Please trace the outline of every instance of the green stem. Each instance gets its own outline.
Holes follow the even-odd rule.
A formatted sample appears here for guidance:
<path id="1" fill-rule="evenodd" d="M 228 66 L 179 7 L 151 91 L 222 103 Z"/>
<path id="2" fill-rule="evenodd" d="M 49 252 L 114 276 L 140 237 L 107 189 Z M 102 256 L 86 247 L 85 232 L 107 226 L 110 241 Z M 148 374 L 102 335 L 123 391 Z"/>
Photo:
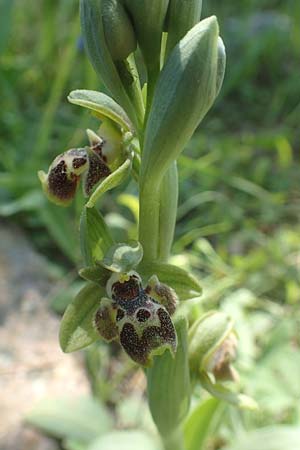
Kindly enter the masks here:
<path id="1" fill-rule="evenodd" d="M 158 258 L 160 261 L 167 262 L 169 258 L 174 237 L 176 221 L 178 200 L 178 174 L 176 161 L 174 161 L 163 178 L 160 188 L 159 235 L 158 238 Z"/>
<path id="2" fill-rule="evenodd" d="M 158 257 L 159 222 L 159 216 L 160 194 L 159 186 L 146 179 L 144 183 L 140 187 L 140 206 L 139 229 L 139 240 L 143 247 L 144 253 L 144 261 L 156 261 Z"/>
<path id="3" fill-rule="evenodd" d="M 138 133 L 141 134 L 143 126 L 145 111 L 141 89 L 140 85 L 139 78 L 136 67 L 134 57 L 130 56 L 127 61 L 120 61 L 116 63 L 116 67 L 125 89 L 135 109 L 135 113 L 136 113 Z"/>
<path id="4" fill-rule="evenodd" d="M 168 436 L 164 437 L 162 437 L 164 446 L 164 450 L 184 450 L 185 448 L 184 443 L 184 439 L 182 430 L 178 427 L 178 429 L 174 430 L 174 432 Z"/>
<path id="5" fill-rule="evenodd" d="M 160 261 L 167 262 L 169 258 L 174 236 L 177 212 L 178 192 L 178 178 L 176 162 L 174 162 L 168 170 L 159 186 L 156 182 L 147 178 L 141 186 L 140 191 L 140 209 L 139 232 L 139 238 L 144 250 L 144 260 L 151 261 Z"/>
<path id="6" fill-rule="evenodd" d="M 147 84 L 147 97 L 146 108 L 145 119 L 145 123 L 146 125 L 149 116 L 155 91 L 157 79 L 159 75 L 160 71 L 160 67 L 159 62 L 159 61 L 154 65 L 147 68 L 148 77 Z"/>

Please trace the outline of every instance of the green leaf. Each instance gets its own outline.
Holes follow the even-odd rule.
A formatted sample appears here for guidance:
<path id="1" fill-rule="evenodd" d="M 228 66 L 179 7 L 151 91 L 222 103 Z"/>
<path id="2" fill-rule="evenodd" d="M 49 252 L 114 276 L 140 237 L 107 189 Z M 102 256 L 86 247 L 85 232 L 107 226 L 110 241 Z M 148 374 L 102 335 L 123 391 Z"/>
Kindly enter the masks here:
<path id="1" fill-rule="evenodd" d="M 215 100 L 217 92 L 218 56 L 218 38 L 219 30 L 216 17 L 212 16 L 200 22 L 191 29 L 173 50 L 161 73 L 157 84 L 145 134 L 144 150 L 141 171 L 142 182 L 146 183 L 148 179 L 153 179 L 159 184 L 163 176 L 170 165 L 178 157 Z"/>
<path id="2" fill-rule="evenodd" d="M 88 208 L 94 207 L 96 203 L 104 193 L 120 185 L 128 176 L 131 170 L 132 164 L 132 156 L 128 157 L 124 163 L 107 177 L 103 179 L 98 186 L 91 196 L 86 206 Z"/>
<path id="3" fill-rule="evenodd" d="M 90 397 L 80 397 L 78 398 L 64 397 L 62 398 L 53 398 L 44 400 L 35 406 L 26 417 L 26 422 L 48 434 L 52 435 L 57 438 L 77 440 L 88 444 L 93 440 L 112 429 L 112 420 L 104 407 L 98 402 Z"/>
<path id="4" fill-rule="evenodd" d="M 190 378 L 188 360 L 188 348 L 187 335 L 188 327 L 187 320 L 182 317 L 178 317 L 175 323 L 178 340 L 178 347 L 174 358 L 170 352 L 165 352 L 163 355 L 154 357 L 154 365 L 147 370 L 148 394 L 149 404 L 150 410 L 154 421 L 162 435 L 166 437 L 176 429 L 185 417 L 188 412 L 190 403 Z"/>
<path id="5" fill-rule="evenodd" d="M 84 287 L 83 287 L 73 301 L 67 308 L 61 321 L 59 337 L 61 349 L 66 353 L 74 352 L 87 346 L 99 339 L 99 335 L 93 325 L 94 316 L 99 306 L 100 300 L 106 293 L 105 289 L 94 283 L 89 283 Z"/>
<path id="6" fill-rule="evenodd" d="M 198 281 L 193 275 L 186 271 L 174 265 L 154 262 L 149 263 L 147 262 L 142 262 L 138 269 L 140 274 L 144 277 L 146 282 L 152 275 L 156 275 L 162 283 L 166 284 L 171 287 L 176 291 L 178 297 L 181 301 L 190 299 L 195 298 L 200 296 L 202 292 L 202 288 Z"/>
<path id="7" fill-rule="evenodd" d="M 114 241 L 101 213 L 95 208 L 87 208 L 85 207 L 81 215 L 80 228 L 80 236 L 81 250 L 84 261 L 87 266 L 92 266 L 97 261 L 101 260 L 107 251 L 114 243 Z"/>
<path id="8" fill-rule="evenodd" d="M 292 426 L 278 425 L 275 427 L 267 427 L 239 435 L 234 443 L 225 449 L 223 450 L 295 450 L 300 448 L 300 427 Z"/>
<path id="9" fill-rule="evenodd" d="M 211 433 L 211 426 L 216 414 L 219 410 L 220 405 L 220 401 L 214 398 L 210 398 L 205 400 L 196 407 L 189 416 L 185 424 L 184 430 L 185 442 L 186 450 L 200 450 L 204 448 L 204 444 Z"/>
<path id="10" fill-rule="evenodd" d="M 87 450 L 150 450 L 162 450 L 158 442 L 149 436 L 145 433 L 141 431 L 114 431 L 113 433 L 109 433 L 98 439 L 89 446 Z"/>
<path id="11" fill-rule="evenodd" d="M 119 124 L 123 128 L 128 131 L 132 131 L 133 127 L 127 115 L 120 105 L 115 102 L 112 98 L 103 93 L 95 91 L 87 90 L 75 90 L 70 93 L 68 97 L 69 102 L 73 104 L 81 106 L 96 112 L 99 117 L 104 119 L 108 118 Z"/>
<path id="12" fill-rule="evenodd" d="M 117 244 L 111 247 L 101 262 L 101 265 L 107 269 L 113 272 L 127 272 L 133 269 L 139 264 L 142 259 L 143 255 L 143 250 L 141 244 L 137 241 L 130 241 L 129 243 L 123 244 Z"/>

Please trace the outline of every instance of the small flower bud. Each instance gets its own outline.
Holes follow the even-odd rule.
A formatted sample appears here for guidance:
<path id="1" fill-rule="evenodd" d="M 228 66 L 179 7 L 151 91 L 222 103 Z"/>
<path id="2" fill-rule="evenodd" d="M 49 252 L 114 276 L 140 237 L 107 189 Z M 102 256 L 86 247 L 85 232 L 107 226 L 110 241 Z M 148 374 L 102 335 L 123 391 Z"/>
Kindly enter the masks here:
<path id="1" fill-rule="evenodd" d="M 237 353 L 237 347 L 238 343 L 236 335 L 234 332 L 231 332 L 228 337 L 224 340 L 218 349 L 212 354 L 210 359 L 207 362 L 207 371 L 212 373 L 217 381 L 238 381 L 239 377 L 238 372 L 233 368 L 231 364 L 235 361 Z"/>
<path id="2" fill-rule="evenodd" d="M 162 71 L 157 84 L 146 128 L 141 173 L 141 183 L 150 179 L 159 184 L 173 161 L 177 159 L 198 126 L 212 105 L 220 88 L 225 66 L 224 57 L 219 56 L 223 53 L 218 41 L 219 29 L 216 17 L 212 16 L 203 20 L 193 27 L 180 41 L 171 53 Z"/>
<path id="3" fill-rule="evenodd" d="M 191 370 L 196 374 L 200 372 L 208 372 L 213 374 L 216 379 L 236 379 L 237 374 L 231 366 L 231 364 L 236 357 L 237 340 L 233 330 L 233 321 L 225 314 L 221 312 L 211 311 L 200 318 L 191 328 L 189 334 L 189 359 Z"/>

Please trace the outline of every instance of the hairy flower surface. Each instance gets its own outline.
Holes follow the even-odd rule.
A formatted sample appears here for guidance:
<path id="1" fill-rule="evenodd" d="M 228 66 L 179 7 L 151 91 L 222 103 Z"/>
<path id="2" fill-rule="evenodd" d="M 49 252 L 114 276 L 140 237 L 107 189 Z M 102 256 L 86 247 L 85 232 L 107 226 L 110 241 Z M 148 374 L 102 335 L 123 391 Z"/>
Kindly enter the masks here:
<path id="1" fill-rule="evenodd" d="M 161 354 L 167 349 L 174 355 L 177 347 L 177 338 L 175 329 L 172 320 L 168 311 L 168 305 L 164 306 L 163 302 L 166 302 L 166 291 L 174 292 L 164 284 L 163 295 L 160 297 L 159 290 L 160 284 L 157 279 L 157 291 L 155 300 L 149 293 L 154 287 L 152 281 L 152 287 L 148 286 L 143 288 L 140 276 L 136 272 L 132 271 L 126 274 L 113 274 L 110 278 L 107 284 L 107 293 L 110 298 L 103 298 L 95 317 L 95 325 L 98 331 L 103 338 L 108 341 L 118 338 L 123 348 L 132 359 L 139 364 L 145 366 L 149 366 L 154 355 Z M 170 309 L 174 310 L 173 303 Z"/>

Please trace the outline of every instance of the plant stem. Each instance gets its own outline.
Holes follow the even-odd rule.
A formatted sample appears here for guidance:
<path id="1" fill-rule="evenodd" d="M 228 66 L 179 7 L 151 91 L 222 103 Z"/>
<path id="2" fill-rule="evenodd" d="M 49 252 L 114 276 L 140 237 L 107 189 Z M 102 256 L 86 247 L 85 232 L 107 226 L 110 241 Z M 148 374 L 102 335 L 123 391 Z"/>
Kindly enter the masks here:
<path id="1" fill-rule="evenodd" d="M 148 179 L 140 186 L 140 207 L 139 230 L 139 240 L 143 247 L 144 253 L 144 261 L 156 261 L 158 257 L 159 222 L 160 188 Z"/>
<path id="2" fill-rule="evenodd" d="M 184 443 L 184 439 L 182 430 L 178 427 L 178 429 L 174 430 L 173 433 L 168 436 L 164 437 L 162 437 L 164 446 L 164 450 L 184 450 L 185 448 Z"/>
<path id="3" fill-rule="evenodd" d="M 146 108 L 145 119 L 145 123 L 147 123 L 151 108 L 155 90 L 156 86 L 157 79 L 159 75 L 160 71 L 159 61 L 152 65 L 154 66 L 149 66 L 147 69 L 148 74 L 147 87 L 147 97 Z"/>
<path id="4" fill-rule="evenodd" d="M 167 262 L 169 258 L 174 237 L 177 213 L 178 197 L 178 174 L 176 161 L 174 161 L 163 178 L 160 188 L 159 234 L 158 239 L 158 258 L 160 261 Z"/>

